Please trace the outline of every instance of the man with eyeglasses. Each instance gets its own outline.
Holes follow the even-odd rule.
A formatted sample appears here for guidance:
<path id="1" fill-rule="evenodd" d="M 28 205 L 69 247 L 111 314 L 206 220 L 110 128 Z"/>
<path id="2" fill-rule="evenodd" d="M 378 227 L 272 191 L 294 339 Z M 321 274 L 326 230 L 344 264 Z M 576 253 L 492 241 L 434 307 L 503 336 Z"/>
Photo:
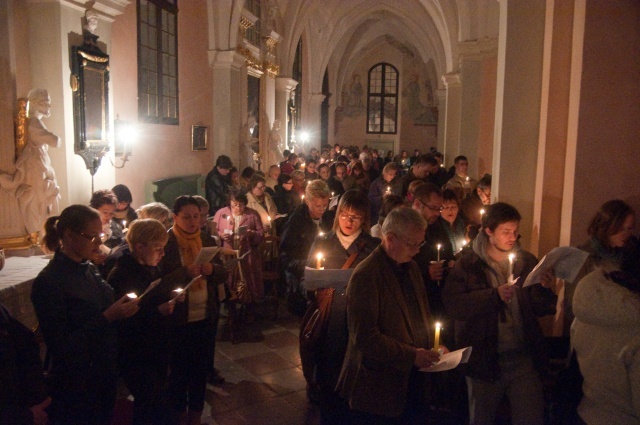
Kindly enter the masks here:
<path id="1" fill-rule="evenodd" d="M 522 288 L 522 284 L 537 263 L 536 257 L 518 247 L 520 214 L 513 206 L 501 202 L 488 206 L 482 220 L 482 229 L 473 242 L 472 249 L 461 257 L 452 268 L 442 294 L 447 311 L 455 319 L 456 343 L 458 347 L 473 346 L 473 351 L 464 369 L 468 385 L 470 423 L 481 425 L 494 423 L 497 409 L 502 399 L 507 396 L 511 406 L 512 424 L 544 424 L 544 410 L 543 389 L 538 373 L 545 365 L 543 336 L 536 316 L 555 313 L 556 296 L 549 288 L 552 282 L 552 274 L 544 274 L 541 283 Z"/>
<path id="2" fill-rule="evenodd" d="M 421 373 L 419 368 L 429 368 L 439 357 L 438 352 L 431 350 L 434 325 L 418 267 L 412 259 L 423 243 L 423 234 L 427 224 L 420 214 L 410 208 L 402 207 L 391 211 L 382 226 L 382 243 L 361 263 L 356 267 L 347 287 L 347 314 L 349 337 L 346 355 L 336 390 L 349 404 L 353 423 L 383 423 L 424 424 L 430 414 L 425 396 L 433 374 Z"/>

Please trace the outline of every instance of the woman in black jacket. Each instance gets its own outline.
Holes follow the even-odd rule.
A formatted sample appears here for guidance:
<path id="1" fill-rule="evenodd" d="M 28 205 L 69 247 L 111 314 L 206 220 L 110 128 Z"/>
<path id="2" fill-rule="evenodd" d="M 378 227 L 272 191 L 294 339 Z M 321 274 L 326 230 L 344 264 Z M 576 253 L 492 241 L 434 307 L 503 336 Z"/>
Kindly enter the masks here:
<path id="1" fill-rule="evenodd" d="M 59 217 L 50 217 L 45 223 L 44 244 L 48 250 L 55 251 L 54 257 L 34 281 L 31 297 L 51 360 L 50 377 L 52 404 L 48 413 L 54 424 L 110 424 L 116 396 L 116 332 L 112 322 L 132 316 L 138 311 L 138 302 L 125 296 L 113 303 L 113 289 L 104 282 L 97 269 L 88 259 L 100 251 L 102 227 L 99 212 L 87 206 L 73 205 L 64 209 Z"/>
<path id="2" fill-rule="evenodd" d="M 312 268 L 317 267 L 319 253 L 323 258 L 321 264 L 325 269 L 340 269 L 346 266 L 352 270 L 380 244 L 380 239 L 372 237 L 369 233 L 370 225 L 370 208 L 367 195 L 362 190 L 354 189 L 346 192 L 341 198 L 337 209 L 332 232 L 321 236 L 317 236 L 309 252 L 307 265 Z M 349 408 L 334 390 L 336 386 L 347 347 L 348 335 L 346 311 L 347 307 L 346 292 L 347 280 L 333 282 L 331 286 L 321 286 L 307 279 L 303 283 L 307 291 L 323 291 L 330 287 L 334 290 L 325 337 L 314 357 L 315 366 L 313 371 L 305 370 L 305 376 L 314 376 L 314 382 L 310 383 L 309 388 L 318 387 L 323 423 L 344 423 Z"/>
<path id="3" fill-rule="evenodd" d="M 170 292 L 176 284 L 169 275 L 161 279 L 161 272 L 157 266 L 164 255 L 164 250 L 168 237 L 165 227 L 156 219 L 140 219 L 132 223 L 127 234 L 128 247 L 118 261 L 108 278 L 108 282 L 114 289 L 116 297 L 132 293 L 142 297 L 139 302 L 140 310 L 136 315 L 123 321 L 118 324 L 118 356 L 120 371 L 129 390 L 134 397 L 133 424 L 163 424 L 167 417 L 166 402 L 164 395 L 170 358 L 169 353 L 170 316 L 173 312 L 175 304 Z"/>

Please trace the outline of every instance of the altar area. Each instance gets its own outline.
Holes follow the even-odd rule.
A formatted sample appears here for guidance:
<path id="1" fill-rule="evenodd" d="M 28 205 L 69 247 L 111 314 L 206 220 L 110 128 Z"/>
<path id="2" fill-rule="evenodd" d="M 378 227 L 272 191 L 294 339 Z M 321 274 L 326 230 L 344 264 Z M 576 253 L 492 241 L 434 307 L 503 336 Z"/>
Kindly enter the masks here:
<path id="1" fill-rule="evenodd" d="M 49 262 L 49 256 L 41 255 L 34 255 L 29 257 L 10 257 L 6 258 L 4 267 L 0 272 L 0 301 L 8 310 L 13 316 L 30 329 L 34 328 L 38 321 L 32 304 L 30 298 L 31 290 L 34 280 L 39 273 Z"/>

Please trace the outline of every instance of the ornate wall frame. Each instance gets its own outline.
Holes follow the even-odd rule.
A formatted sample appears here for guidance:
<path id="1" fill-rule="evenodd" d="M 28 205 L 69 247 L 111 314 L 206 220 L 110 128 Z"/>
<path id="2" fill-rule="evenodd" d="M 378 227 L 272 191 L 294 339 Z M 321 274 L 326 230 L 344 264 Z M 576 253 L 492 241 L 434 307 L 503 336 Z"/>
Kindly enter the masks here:
<path id="1" fill-rule="evenodd" d="M 109 148 L 108 136 L 109 132 L 109 95 L 108 91 L 109 71 L 109 56 L 103 52 L 96 44 L 98 37 L 92 34 L 85 33 L 83 46 L 72 46 L 72 65 L 71 86 L 73 94 L 75 140 L 74 149 L 75 153 L 82 157 L 87 168 L 93 177 L 99 166 L 102 157 Z"/>

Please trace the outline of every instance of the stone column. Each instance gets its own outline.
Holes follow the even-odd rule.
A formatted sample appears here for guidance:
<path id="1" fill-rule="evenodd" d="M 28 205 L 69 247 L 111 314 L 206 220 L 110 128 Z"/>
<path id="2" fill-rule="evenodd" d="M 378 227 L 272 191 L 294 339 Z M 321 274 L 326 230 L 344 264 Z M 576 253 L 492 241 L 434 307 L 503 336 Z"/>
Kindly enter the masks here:
<path id="1" fill-rule="evenodd" d="M 500 36 L 498 49 L 496 111 L 494 137 L 492 198 L 514 205 L 522 216 L 520 227 L 523 248 L 530 249 L 532 230 L 540 125 L 543 51 L 545 22 L 545 0 L 532 0 L 525 3 L 511 0 L 502 0 L 500 4 Z"/>
<path id="2" fill-rule="evenodd" d="M 275 119 L 280 121 L 280 133 L 282 140 L 286 142 L 288 139 L 288 127 L 287 123 L 288 115 L 288 104 L 291 92 L 297 86 L 298 82 L 292 78 L 286 77 L 277 77 L 275 83 Z M 270 163 L 266 167 L 273 164 L 277 164 L 283 159 L 279 158 L 275 158 L 274 154 L 270 159 Z"/>
<path id="3" fill-rule="evenodd" d="M 245 63 L 245 58 L 234 50 L 219 51 L 215 50 L 209 52 L 209 62 L 213 69 L 214 88 L 213 95 L 213 110 L 212 141 L 215 157 L 224 154 L 229 156 L 237 167 L 240 163 L 241 147 L 242 140 L 240 132 L 243 124 L 246 120 L 246 99 L 246 80 L 246 74 L 243 70 Z M 244 111 L 242 105 L 245 104 Z"/>
<path id="4" fill-rule="evenodd" d="M 444 140 L 443 149 L 447 163 L 453 163 L 453 159 L 460 154 L 460 140 L 461 102 L 461 95 L 462 91 L 461 86 L 461 77 L 459 73 L 446 74 L 441 78 L 445 85 L 446 97 L 444 112 L 444 126 L 442 127 Z"/>
<path id="5" fill-rule="evenodd" d="M 438 101 L 438 108 L 439 112 L 438 117 L 438 125 L 437 144 L 437 148 L 439 152 L 445 152 L 445 141 L 444 136 L 445 132 L 446 102 L 446 94 L 447 92 L 445 88 L 440 89 L 440 88 L 436 90 L 436 94 Z M 445 154 L 444 158 L 446 163 L 448 161 L 449 157 Z"/>
<path id="6" fill-rule="evenodd" d="M 302 145 L 305 155 L 313 147 L 320 149 L 321 117 L 321 106 L 326 96 L 321 93 L 312 93 L 307 96 L 308 101 L 307 104 L 307 114 L 303 110 L 302 128 L 301 126 L 302 132 L 308 132 L 310 137 L 308 142 Z"/>

